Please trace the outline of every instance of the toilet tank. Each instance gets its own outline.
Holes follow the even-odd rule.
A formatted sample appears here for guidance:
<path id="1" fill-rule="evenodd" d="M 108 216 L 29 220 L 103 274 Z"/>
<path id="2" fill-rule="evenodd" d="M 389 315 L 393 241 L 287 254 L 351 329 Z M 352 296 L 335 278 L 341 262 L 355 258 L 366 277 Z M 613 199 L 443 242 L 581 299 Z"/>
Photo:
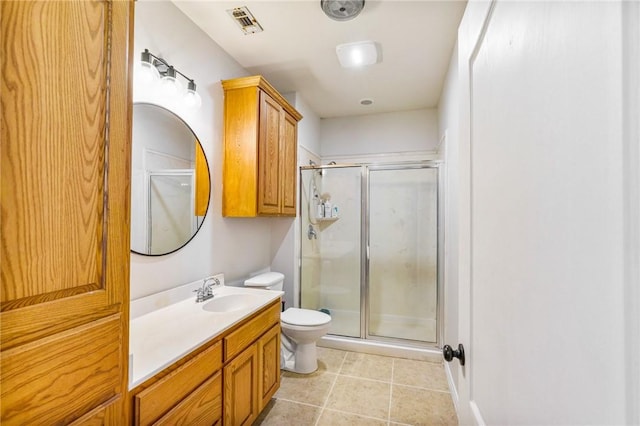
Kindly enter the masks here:
<path id="1" fill-rule="evenodd" d="M 252 287 L 265 288 L 265 289 L 282 291 L 283 287 L 284 275 L 278 272 L 268 272 L 266 273 L 260 274 L 250 278 L 244 281 L 244 285 L 248 287 Z"/>

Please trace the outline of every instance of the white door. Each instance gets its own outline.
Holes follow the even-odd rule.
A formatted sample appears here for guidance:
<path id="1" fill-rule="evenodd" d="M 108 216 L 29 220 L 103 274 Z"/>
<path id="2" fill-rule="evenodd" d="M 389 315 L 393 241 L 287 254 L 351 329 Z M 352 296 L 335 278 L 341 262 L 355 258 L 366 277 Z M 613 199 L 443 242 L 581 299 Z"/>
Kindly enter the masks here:
<path id="1" fill-rule="evenodd" d="M 638 24 L 638 2 L 498 2 L 469 2 L 459 33 L 459 70 L 461 102 L 460 177 L 460 339 L 466 349 L 466 367 L 458 367 L 460 424 L 637 424 L 639 402 L 638 351 L 638 223 L 640 216 L 638 205 L 638 74 Z"/>

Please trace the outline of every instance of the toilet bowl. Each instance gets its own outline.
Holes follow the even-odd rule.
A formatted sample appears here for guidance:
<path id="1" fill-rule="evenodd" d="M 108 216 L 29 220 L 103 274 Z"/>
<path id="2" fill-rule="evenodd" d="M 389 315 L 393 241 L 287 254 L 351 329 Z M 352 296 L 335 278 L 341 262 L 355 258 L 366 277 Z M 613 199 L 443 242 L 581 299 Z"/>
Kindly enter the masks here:
<path id="1" fill-rule="evenodd" d="M 316 342 L 330 330 L 331 317 L 325 313 L 309 309 L 287 308 L 281 315 L 281 369 L 307 375 L 317 370 L 317 359 Z M 277 272 L 268 272 L 251 278 L 244 282 L 245 286 L 250 287 L 282 291 L 284 275 Z"/>

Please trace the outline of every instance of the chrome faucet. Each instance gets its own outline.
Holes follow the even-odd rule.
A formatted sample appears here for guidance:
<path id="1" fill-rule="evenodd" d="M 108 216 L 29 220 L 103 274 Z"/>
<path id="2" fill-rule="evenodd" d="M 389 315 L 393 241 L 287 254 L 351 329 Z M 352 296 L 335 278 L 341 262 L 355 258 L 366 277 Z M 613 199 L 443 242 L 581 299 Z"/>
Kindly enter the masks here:
<path id="1" fill-rule="evenodd" d="M 220 286 L 221 284 L 218 278 L 214 277 L 209 277 L 203 280 L 202 287 L 192 291 L 197 293 L 196 299 L 196 303 L 203 302 L 214 297 L 213 290 L 213 286 Z"/>

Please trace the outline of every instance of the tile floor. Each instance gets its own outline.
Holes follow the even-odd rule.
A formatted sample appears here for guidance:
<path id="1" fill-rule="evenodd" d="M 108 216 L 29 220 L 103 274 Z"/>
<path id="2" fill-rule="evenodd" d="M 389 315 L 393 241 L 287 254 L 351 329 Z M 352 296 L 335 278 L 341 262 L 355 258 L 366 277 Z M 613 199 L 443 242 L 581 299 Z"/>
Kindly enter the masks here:
<path id="1" fill-rule="evenodd" d="M 280 389 L 253 425 L 337 426 L 344 425 L 458 425 L 442 362 L 420 361 L 350 352 L 318 347 L 319 370 L 310 375 L 301 375 L 283 371 Z"/>

